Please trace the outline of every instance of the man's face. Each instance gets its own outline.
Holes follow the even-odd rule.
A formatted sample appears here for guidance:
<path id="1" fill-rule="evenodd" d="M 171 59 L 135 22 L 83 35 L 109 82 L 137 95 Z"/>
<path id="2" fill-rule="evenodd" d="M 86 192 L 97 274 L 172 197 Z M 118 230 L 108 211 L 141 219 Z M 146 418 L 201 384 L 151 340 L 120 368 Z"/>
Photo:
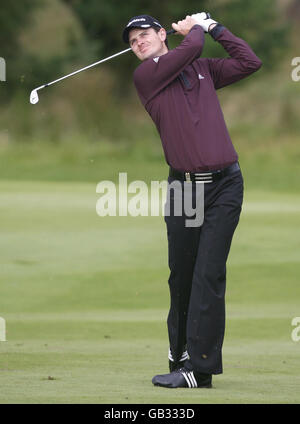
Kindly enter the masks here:
<path id="1" fill-rule="evenodd" d="M 158 33 L 151 27 L 146 29 L 136 28 L 132 29 L 129 34 L 129 44 L 133 51 L 140 60 L 143 61 L 149 58 L 153 58 L 164 54 L 168 52 L 168 50 L 164 42 L 166 38 L 166 32 L 164 29 L 160 29 Z"/>

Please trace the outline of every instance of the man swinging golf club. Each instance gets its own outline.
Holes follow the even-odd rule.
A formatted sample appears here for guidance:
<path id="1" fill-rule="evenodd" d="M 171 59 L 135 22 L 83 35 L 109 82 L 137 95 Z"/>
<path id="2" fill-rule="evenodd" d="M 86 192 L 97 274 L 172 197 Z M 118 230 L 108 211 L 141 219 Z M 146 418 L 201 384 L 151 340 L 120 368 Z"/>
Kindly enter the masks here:
<path id="1" fill-rule="evenodd" d="M 262 63 L 245 41 L 233 35 L 227 28 L 215 21 L 204 11 L 172 24 L 173 30 L 185 37 L 180 45 L 169 51 L 166 41 L 166 31 L 157 20 L 147 15 L 133 17 L 124 30 L 123 39 L 142 62 L 134 72 L 134 81 L 140 100 L 156 125 L 161 138 L 166 161 L 170 168 L 168 182 L 178 181 L 183 185 L 190 181 L 194 197 L 196 184 L 204 184 L 204 221 L 200 227 L 186 228 L 184 214 L 180 217 L 171 212 L 165 219 L 167 227 L 170 275 L 169 281 L 170 297 L 170 308 L 167 322 L 169 338 L 169 373 L 155 376 L 152 381 L 154 385 L 170 388 L 212 387 L 212 375 L 222 373 L 222 348 L 225 326 L 225 305 L 226 263 L 233 235 L 239 220 L 243 198 L 243 179 L 238 162 L 238 157 L 228 133 L 216 92 L 216 90 L 240 80 L 258 70 Z M 205 33 L 209 33 L 230 55 L 226 58 L 199 58 L 204 47 Z M 175 200 L 170 196 L 171 204 Z"/>

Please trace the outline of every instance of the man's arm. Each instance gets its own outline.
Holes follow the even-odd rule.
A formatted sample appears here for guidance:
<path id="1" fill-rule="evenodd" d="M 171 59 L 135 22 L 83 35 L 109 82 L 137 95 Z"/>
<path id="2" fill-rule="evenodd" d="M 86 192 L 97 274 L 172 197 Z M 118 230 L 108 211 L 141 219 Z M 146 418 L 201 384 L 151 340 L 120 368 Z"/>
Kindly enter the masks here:
<path id="1" fill-rule="evenodd" d="M 211 27 L 209 31 L 210 35 L 223 46 L 225 50 L 229 53 L 230 58 L 207 59 L 211 75 L 216 89 L 226 86 L 242 79 L 256 71 L 261 67 L 262 63 L 260 59 L 255 54 L 248 44 L 243 40 L 235 36 L 227 29 L 220 24 L 218 24 Z"/>
<path id="2" fill-rule="evenodd" d="M 179 46 L 160 57 L 146 60 L 138 67 L 134 73 L 134 82 L 142 102 L 144 105 L 158 94 L 163 89 L 179 76 L 183 69 L 201 55 L 204 44 L 204 30 L 197 24 L 192 27 Z"/>

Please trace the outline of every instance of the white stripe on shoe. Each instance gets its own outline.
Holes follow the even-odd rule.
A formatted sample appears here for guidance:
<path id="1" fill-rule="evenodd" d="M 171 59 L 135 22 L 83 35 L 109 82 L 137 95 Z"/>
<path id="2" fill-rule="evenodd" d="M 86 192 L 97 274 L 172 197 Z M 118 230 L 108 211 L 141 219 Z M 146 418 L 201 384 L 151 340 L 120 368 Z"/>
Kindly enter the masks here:
<path id="1" fill-rule="evenodd" d="M 191 372 L 181 372 L 187 383 L 189 388 L 198 388 L 197 383 L 194 376 L 193 371 L 189 371 Z"/>
<path id="2" fill-rule="evenodd" d="M 191 379 L 192 379 L 194 383 L 194 387 L 198 387 L 198 384 L 197 383 L 193 372 L 190 373 Z"/>

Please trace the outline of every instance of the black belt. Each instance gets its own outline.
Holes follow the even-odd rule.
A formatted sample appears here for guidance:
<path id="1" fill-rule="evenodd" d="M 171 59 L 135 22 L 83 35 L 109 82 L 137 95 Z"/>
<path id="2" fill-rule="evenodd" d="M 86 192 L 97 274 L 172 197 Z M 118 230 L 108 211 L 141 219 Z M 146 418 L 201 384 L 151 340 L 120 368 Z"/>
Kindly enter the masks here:
<path id="1" fill-rule="evenodd" d="M 196 173 L 188 172 L 184 172 L 178 171 L 170 167 L 169 176 L 182 181 L 193 182 L 211 183 L 212 182 L 218 181 L 224 177 L 234 173 L 240 170 L 238 162 L 236 162 L 228 167 L 227 167 L 220 170 L 216 170 L 204 172 L 194 172 Z"/>

